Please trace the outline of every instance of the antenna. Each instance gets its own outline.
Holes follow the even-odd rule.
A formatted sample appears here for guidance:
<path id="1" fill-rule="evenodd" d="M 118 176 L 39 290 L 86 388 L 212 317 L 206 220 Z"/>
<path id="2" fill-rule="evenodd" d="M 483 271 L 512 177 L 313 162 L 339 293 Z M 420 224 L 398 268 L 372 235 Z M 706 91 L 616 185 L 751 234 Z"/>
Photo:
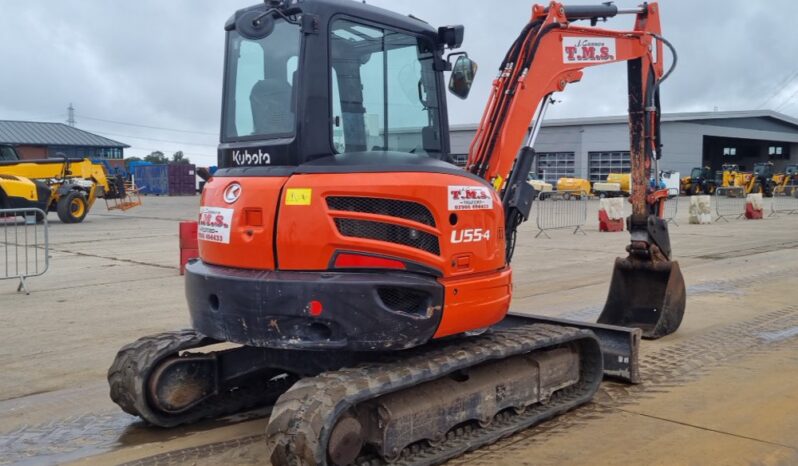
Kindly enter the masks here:
<path id="1" fill-rule="evenodd" d="M 72 127 L 76 126 L 75 125 L 75 117 L 74 113 L 75 109 L 72 103 L 70 103 L 68 107 L 68 115 L 67 124 Z"/>

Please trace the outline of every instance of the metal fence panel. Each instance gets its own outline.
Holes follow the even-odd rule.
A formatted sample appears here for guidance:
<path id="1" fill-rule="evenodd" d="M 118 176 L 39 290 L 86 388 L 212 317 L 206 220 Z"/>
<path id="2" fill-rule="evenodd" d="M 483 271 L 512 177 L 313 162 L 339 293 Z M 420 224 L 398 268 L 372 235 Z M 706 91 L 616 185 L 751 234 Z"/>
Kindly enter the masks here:
<path id="1" fill-rule="evenodd" d="M 670 188 L 668 191 L 668 197 L 665 203 L 663 217 L 667 223 L 671 223 L 677 226 L 679 226 L 676 219 L 678 213 L 679 193 L 679 189 Z"/>
<path id="2" fill-rule="evenodd" d="M 542 236 L 550 238 L 545 230 L 566 229 L 574 229 L 573 234 L 579 232 L 586 234 L 582 228 L 585 224 L 587 219 L 587 206 L 588 194 L 583 192 L 540 192 L 535 203 L 536 213 L 536 223 L 539 230 L 535 238 Z"/>
<path id="3" fill-rule="evenodd" d="M 23 291 L 29 295 L 26 283 L 26 279 L 44 274 L 49 269 L 49 242 L 47 216 L 42 210 L 33 208 L 25 209 L 0 209 L 0 280 L 7 279 L 19 279 L 18 292 Z"/>
<path id="4" fill-rule="evenodd" d="M 745 215 L 746 194 L 743 187 L 718 187 L 715 192 L 715 205 L 717 217 L 715 221 L 723 220 L 728 222 L 728 217 L 735 217 L 737 220 Z"/>
<path id="5" fill-rule="evenodd" d="M 768 217 L 780 214 L 788 214 L 786 215 L 798 214 L 798 185 L 792 185 L 774 188 L 773 195 L 771 202 L 771 212 Z"/>

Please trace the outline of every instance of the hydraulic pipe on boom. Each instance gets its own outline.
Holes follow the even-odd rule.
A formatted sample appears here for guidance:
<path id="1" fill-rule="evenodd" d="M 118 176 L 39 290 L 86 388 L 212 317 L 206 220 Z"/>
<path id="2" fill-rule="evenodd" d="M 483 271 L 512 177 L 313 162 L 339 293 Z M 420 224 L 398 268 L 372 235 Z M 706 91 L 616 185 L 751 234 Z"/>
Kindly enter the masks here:
<path id="1" fill-rule="evenodd" d="M 632 241 L 627 248 L 629 256 L 616 262 L 610 293 L 599 322 L 642 327 L 645 337 L 657 338 L 676 331 L 681 321 L 685 305 L 684 282 L 677 262 L 672 261 L 667 225 L 662 218 L 667 191 L 650 189 L 649 182 L 652 166 L 661 156 L 659 86 L 676 64 L 676 52 L 662 36 L 657 2 L 636 9 L 620 10 L 614 5 L 582 6 L 563 6 L 553 1 L 548 7 L 534 6 L 531 22 L 525 27 L 508 52 L 501 66 L 475 137 L 471 144 L 466 169 L 489 181 L 503 196 L 507 221 L 507 260 L 512 257 L 516 228 L 528 215 L 531 202 L 522 203 L 524 189 L 520 183 L 532 167 L 535 152 L 532 148 L 550 95 L 581 79 L 585 67 L 625 61 L 628 67 L 628 77 L 632 215 L 627 219 Z M 633 31 L 619 31 L 572 25 L 574 20 L 590 20 L 592 24 L 619 14 L 636 14 L 636 19 Z M 674 61 L 666 74 L 663 63 L 663 43 L 672 50 Z M 518 152 L 535 113 L 539 113 L 526 146 Z"/>

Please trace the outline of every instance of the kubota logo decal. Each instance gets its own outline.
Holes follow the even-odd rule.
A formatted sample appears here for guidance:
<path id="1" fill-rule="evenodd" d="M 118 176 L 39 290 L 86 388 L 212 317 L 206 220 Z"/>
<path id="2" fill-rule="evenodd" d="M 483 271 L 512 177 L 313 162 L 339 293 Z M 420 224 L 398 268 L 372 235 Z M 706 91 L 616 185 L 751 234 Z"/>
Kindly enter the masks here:
<path id="1" fill-rule="evenodd" d="M 236 202 L 239 198 L 242 192 L 242 188 L 239 183 L 231 183 L 225 190 L 223 194 L 224 201 L 230 204 Z"/>
<path id="2" fill-rule="evenodd" d="M 572 63 L 601 63 L 615 60 L 616 56 L 616 43 L 614 38 L 593 38 L 563 37 L 563 62 L 567 64 Z"/>
<path id="3" fill-rule="evenodd" d="M 262 165 L 267 165 L 271 164 L 270 154 L 259 149 L 256 153 L 251 153 L 247 150 L 241 151 L 236 149 L 232 154 L 234 163 L 239 166 Z"/>
<path id="4" fill-rule="evenodd" d="M 490 188 L 483 186 L 448 186 L 448 207 L 450 211 L 483 210 L 493 208 L 493 198 Z"/>

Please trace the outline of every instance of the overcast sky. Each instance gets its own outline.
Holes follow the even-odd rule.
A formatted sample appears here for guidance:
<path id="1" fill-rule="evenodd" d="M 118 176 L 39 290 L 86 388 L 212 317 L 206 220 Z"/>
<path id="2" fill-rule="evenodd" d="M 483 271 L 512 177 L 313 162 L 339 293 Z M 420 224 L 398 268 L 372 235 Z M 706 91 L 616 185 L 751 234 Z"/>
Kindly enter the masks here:
<path id="1" fill-rule="evenodd" d="M 67 105 L 74 103 L 78 127 L 132 145 L 126 156 L 143 156 L 156 149 L 168 154 L 181 149 L 197 164 L 215 164 L 215 149 L 218 139 L 224 35 L 223 23 L 236 9 L 253 4 L 256 0 L 147 0 L 125 1 L 93 0 L 0 0 L 3 24 L 0 28 L 0 118 L 41 121 L 65 121 Z M 771 109 L 798 117 L 798 57 L 796 51 L 798 4 L 795 0 L 662 0 L 663 32 L 679 51 L 679 66 L 661 90 L 665 112 L 726 110 Z M 369 0 L 372 4 L 419 17 L 434 25 L 465 24 L 466 30 L 464 49 L 481 65 L 474 89 L 467 102 L 449 96 L 451 123 L 477 123 L 493 79 L 504 53 L 530 16 L 532 2 L 523 0 L 486 1 L 482 0 Z M 612 115 L 625 113 L 625 64 L 588 69 L 583 80 L 556 96 L 560 102 L 550 109 L 548 118 Z M 632 26 L 632 17 L 623 16 L 607 22 L 606 27 L 624 29 Z M 634 7 L 639 1 L 618 0 L 620 7 Z M 590 3 L 584 0 L 565 3 Z"/>

